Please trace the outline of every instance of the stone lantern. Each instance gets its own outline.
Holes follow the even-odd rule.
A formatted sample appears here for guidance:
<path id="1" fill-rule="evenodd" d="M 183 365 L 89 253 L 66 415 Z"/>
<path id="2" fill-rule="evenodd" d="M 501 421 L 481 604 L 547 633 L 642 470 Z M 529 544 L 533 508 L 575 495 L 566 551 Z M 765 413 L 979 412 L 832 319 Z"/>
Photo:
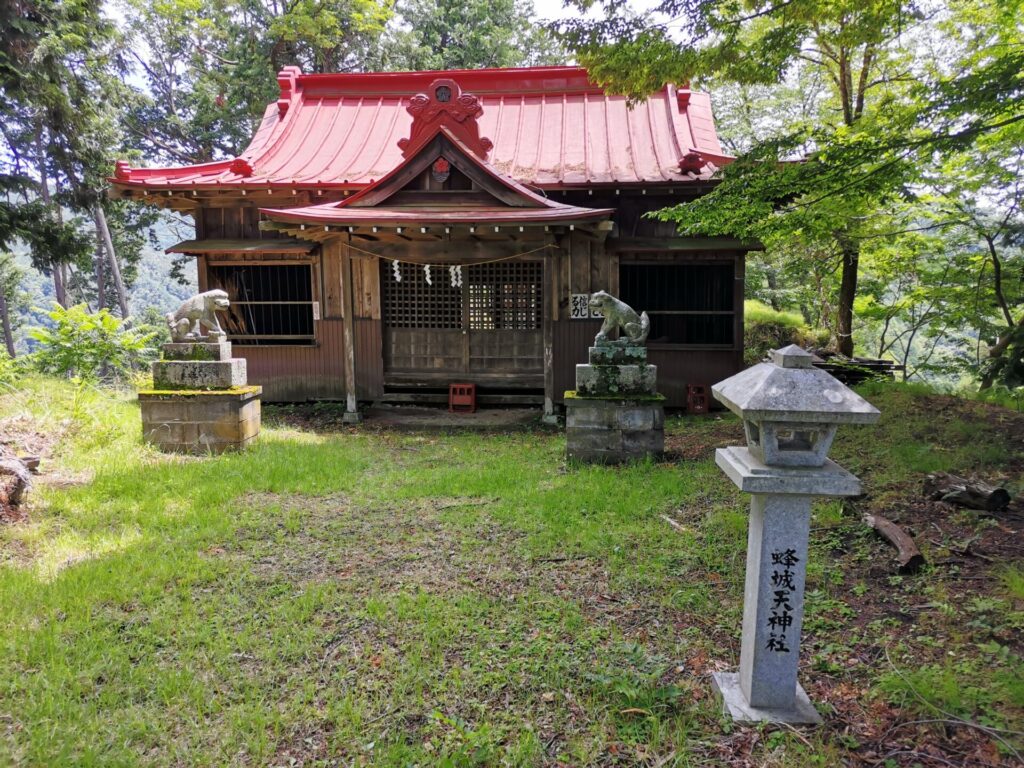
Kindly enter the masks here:
<path id="1" fill-rule="evenodd" d="M 812 367 L 813 356 L 794 344 L 771 352 L 771 362 L 759 364 L 715 385 L 712 390 L 715 397 L 743 420 L 749 453 L 764 465 L 786 467 L 824 467 L 838 424 L 867 424 L 876 422 L 880 413 L 866 401 L 826 372 Z"/>
<path id="2" fill-rule="evenodd" d="M 743 420 L 748 446 L 734 446 L 716 451 L 716 463 L 742 491 L 752 493 L 739 673 L 714 673 L 713 678 L 727 713 L 737 720 L 800 723 L 820 723 L 820 718 L 797 679 L 812 498 L 860 495 L 860 480 L 826 457 L 839 424 L 872 424 L 880 418 L 878 410 L 829 374 L 811 366 L 812 355 L 795 345 L 771 352 L 771 361 L 759 364 L 713 386 L 712 395 Z"/>

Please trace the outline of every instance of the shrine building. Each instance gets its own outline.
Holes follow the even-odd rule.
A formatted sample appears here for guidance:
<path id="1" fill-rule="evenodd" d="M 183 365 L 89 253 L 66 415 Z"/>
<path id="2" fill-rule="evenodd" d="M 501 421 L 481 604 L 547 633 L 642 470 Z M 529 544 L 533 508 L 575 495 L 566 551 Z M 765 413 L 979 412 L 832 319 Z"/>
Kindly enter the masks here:
<path id="1" fill-rule="evenodd" d="M 120 161 L 110 182 L 112 197 L 142 200 L 193 216 L 197 236 L 167 250 L 197 257 L 199 290 L 224 289 L 232 301 L 223 321 L 237 355 L 247 358 L 249 380 L 261 384 L 267 401 L 344 400 L 353 412 L 359 401 L 446 402 L 450 382 L 475 382 L 481 403 L 537 403 L 551 414 L 574 384 L 574 374 L 602 321 L 587 310 L 586 294 L 603 289 L 650 316 L 649 360 L 659 366 L 659 386 L 670 406 L 685 406 L 688 385 L 717 382 L 742 369 L 744 257 L 753 246 L 734 239 L 678 237 L 674 225 L 648 217 L 647 213 L 683 203 L 711 190 L 715 170 L 730 160 L 719 144 L 708 94 L 669 85 L 629 108 L 626 97 L 607 94 L 577 67 L 354 74 L 305 74 L 293 66 L 279 72 L 280 99 L 269 105 L 250 145 L 236 158 L 186 167 L 134 168 Z"/>

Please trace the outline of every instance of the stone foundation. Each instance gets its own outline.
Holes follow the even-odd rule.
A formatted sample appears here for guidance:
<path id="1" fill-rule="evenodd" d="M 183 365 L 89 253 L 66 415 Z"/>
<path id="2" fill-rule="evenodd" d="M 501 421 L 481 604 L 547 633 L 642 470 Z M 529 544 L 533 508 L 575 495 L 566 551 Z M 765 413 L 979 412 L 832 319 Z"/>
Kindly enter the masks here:
<path id="1" fill-rule="evenodd" d="M 218 391 L 141 391 L 138 396 L 141 409 L 143 440 L 165 452 L 199 455 L 214 454 L 245 448 L 259 434 L 261 419 L 260 386 L 246 386 Z"/>
<path id="2" fill-rule="evenodd" d="M 245 386 L 247 382 L 246 360 L 241 358 L 223 360 L 165 360 L 152 363 L 152 372 L 155 390 L 183 389 L 207 389 L 214 390 L 235 388 Z"/>
<path id="3" fill-rule="evenodd" d="M 647 348 L 641 345 L 631 345 L 627 342 L 598 343 L 589 349 L 588 363 L 576 365 L 576 390 L 565 393 L 567 449 L 567 459 L 592 463 L 618 463 L 662 454 L 664 450 L 664 397 L 657 394 L 656 382 L 657 366 L 647 364 Z"/>
<path id="4" fill-rule="evenodd" d="M 636 399 L 602 399 L 577 397 L 575 393 L 566 393 L 565 405 L 566 415 L 567 459 L 585 462 L 611 464 L 661 455 L 664 451 L 664 412 L 662 395 Z"/>

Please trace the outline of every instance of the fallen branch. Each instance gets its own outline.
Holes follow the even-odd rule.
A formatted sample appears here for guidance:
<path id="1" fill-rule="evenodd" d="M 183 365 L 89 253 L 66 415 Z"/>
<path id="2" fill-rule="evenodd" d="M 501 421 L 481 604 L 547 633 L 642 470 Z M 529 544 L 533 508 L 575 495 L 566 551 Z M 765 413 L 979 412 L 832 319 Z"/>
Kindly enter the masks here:
<path id="1" fill-rule="evenodd" d="M 936 472 L 925 477 L 923 492 L 925 496 L 932 500 L 938 500 L 982 511 L 996 511 L 1006 509 L 1011 499 L 1010 494 L 1005 488 L 993 486 L 981 481 L 972 481 L 962 477 L 942 472 Z"/>
<path id="2" fill-rule="evenodd" d="M 913 572 L 925 564 L 925 560 L 913 539 L 906 531 L 888 519 L 877 515 L 868 514 L 863 517 L 864 522 L 897 549 L 900 570 L 904 572 Z"/>
<path id="3" fill-rule="evenodd" d="M 687 527 L 683 525 L 666 515 L 663 514 L 659 516 L 671 526 L 677 530 L 681 532 L 688 532 Z"/>

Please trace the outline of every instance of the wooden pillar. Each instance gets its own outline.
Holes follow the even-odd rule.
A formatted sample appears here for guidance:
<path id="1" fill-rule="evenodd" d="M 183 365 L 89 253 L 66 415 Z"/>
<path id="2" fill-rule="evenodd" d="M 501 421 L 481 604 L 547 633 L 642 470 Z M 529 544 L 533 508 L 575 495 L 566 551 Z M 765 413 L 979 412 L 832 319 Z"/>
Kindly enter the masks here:
<path id="1" fill-rule="evenodd" d="M 558 299 L 555 276 L 558 265 L 558 259 L 557 252 L 552 252 L 545 257 L 544 262 L 542 292 L 543 299 L 542 308 L 543 359 L 544 371 L 544 410 L 542 420 L 547 423 L 557 423 L 554 411 L 554 377 L 553 354 L 553 320 L 556 310 Z"/>
<path id="2" fill-rule="evenodd" d="M 744 310 L 745 288 L 745 270 L 746 252 L 740 252 L 735 255 L 734 280 L 734 348 L 737 352 L 738 365 L 742 365 L 744 351 Z"/>
<path id="3" fill-rule="evenodd" d="M 349 249 L 346 244 L 341 250 L 342 298 L 344 353 L 344 374 L 346 390 L 346 409 L 343 419 L 343 423 L 358 423 L 362 420 L 357 407 L 355 365 L 355 347 L 352 258 Z"/>
<path id="4" fill-rule="evenodd" d="M 197 286 L 200 293 L 209 290 L 208 275 L 208 257 L 204 255 L 196 255 L 197 275 Z"/>

